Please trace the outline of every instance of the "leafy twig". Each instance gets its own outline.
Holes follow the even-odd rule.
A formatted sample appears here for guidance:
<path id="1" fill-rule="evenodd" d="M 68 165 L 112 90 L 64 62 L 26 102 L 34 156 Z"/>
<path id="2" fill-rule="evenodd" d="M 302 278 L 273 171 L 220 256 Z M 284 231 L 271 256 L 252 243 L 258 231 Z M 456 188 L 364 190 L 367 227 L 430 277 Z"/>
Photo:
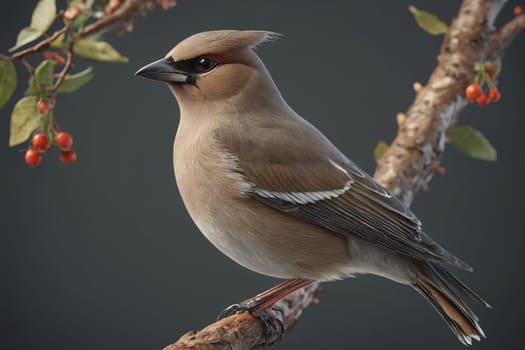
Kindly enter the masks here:
<path id="1" fill-rule="evenodd" d="M 33 135 L 29 148 L 26 153 L 26 164 L 37 167 L 41 159 L 40 153 L 44 153 L 51 147 L 56 146 L 61 149 L 61 159 L 64 163 L 65 152 L 69 154 L 68 159 L 75 159 L 70 157 L 72 152 L 65 141 L 66 147 L 60 147 L 55 138 L 58 132 L 57 122 L 53 114 L 58 92 L 72 93 L 89 81 L 94 75 L 91 67 L 75 74 L 68 74 L 72 68 L 76 57 L 107 62 L 127 62 L 127 58 L 123 56 L 108 43 L 104 41 L 97 34 L 110 28 L 119 21 L 127 31 L 131 31 L 133 21 L 140 11 L 152 11 L 155 6 L 153 0 L 107 0 L 94 2 L 76 1 L 68 1 L 66 9 L 57 11 L 55 0 L 40 0 L 35 8 L 30 25 L 20 31 L 15 46 L 9 50 L 15 50 L 37 40 L 33 45 L 9 55 L 0 55 L 0 73 L 5 76 L 0 87 L 0 109 L 10 99 L 16 87 L 18 79 L 12 61 L 20 62 L 27 70 L 30 76 L 30 85 L 25 97 L 19 100 L 12 112 L 9 145 L 16 146 L 26 141 Z M 35 69 L 27 59 L 51 47 L 50 51 L 44 52 L 44 59 Z M 50 35 L 45 34 L 58 18 L 64 25 Z M 162 1 L 157 0 L 164 10 L 175 6 L 175 0 Z M 38 147 L 34 145 L 35 138 L 44 141 L 45 147 Z M 64 64 L 63 68 L 58 72 L 57 66 Z M 92 18 L 96 18 L 93 23 L 86 23 Z M 35 146 L 38 150 L 35 157 Z M 54 60 L 54 67 L 50 60 Z M 32 161 L 28 161 L 28 155 Z"/>
<path id="2" fill-rule="evenodd" d="M 9 59 L 14 60 L 20 60 L 26 56 L 35 54 L 40 52 L 51 45 L 52 42 L 54 41 L 66 32 L 68 28 L 64 27 L 54 32 L 51 36 L 47 37 L 43 40 L 32 46 L 28 48 L 18 52 L 9 57 Z"/>

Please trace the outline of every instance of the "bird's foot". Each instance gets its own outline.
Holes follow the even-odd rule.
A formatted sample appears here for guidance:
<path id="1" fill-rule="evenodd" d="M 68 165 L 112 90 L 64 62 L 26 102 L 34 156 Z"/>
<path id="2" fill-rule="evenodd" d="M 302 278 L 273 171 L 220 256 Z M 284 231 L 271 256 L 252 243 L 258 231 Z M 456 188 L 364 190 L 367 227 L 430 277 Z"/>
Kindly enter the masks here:
<path id="1" fill-rule="evenodd" d="M 270 309 L 264 309 L 257 307 L 260 305 L 256 301 L 250 300 L 251 301 L 231 305 L 222 311 L 218 316 L 217 320 L 219 320 L 240 313 L 248 311 L 251 315 L 260 319 L 264 326 L 265 345 L 269 345 L 278 343 L 281 341 L 284 334 L 284 316 L 282 311 L 280 308 L 274 307 Z"/>
<path id="2" fill-rule="evenodd" d="M 255 313 L 261 320 L 264 325 L 264 331 L 265 341 L 264 345 L 271 345 L 280 343 L 283 337 L 284 333 L 284 318 L 282 310 L 275 307 L 271 309 L 256 309 L 252 311 L 252 315 Z M 277 316 L 275 312 L 271 312 L 276 311 L 280 314 Z"/>

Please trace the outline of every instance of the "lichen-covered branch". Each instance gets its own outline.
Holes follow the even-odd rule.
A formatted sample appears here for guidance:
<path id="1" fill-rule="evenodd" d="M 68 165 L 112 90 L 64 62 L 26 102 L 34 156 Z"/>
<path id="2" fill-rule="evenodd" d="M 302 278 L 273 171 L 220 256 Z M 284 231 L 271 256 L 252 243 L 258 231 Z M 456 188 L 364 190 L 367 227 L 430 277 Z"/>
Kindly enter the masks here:
<path id="1" fill-rule="evenodd" d="M 500 30 L 496 31 L 493 23 L 506 0 L 464 0 L 444 39 L 438 59 L 438 64 L 426 85 L 419 90 L 414 101 L 405 114 L 406 118 L 399 126 L 398 134 L 387 152 L 379 162 L 374 177 L 407 204 L 411 203 L 416 192 L 426 188 L 440 162 L 445 147 L 446 131 L 456 123 L 458 114 L 468 104 L 463 94 L 467 85 L 474 80 L 475 72 L 474 67 L 476 63 L 501 58 L 503 50 L 524 26 L 525 16 L 521 15 L 512 20 Z"/>
<path id="2" fill-rule="evenodd" d="M 501 57 L 504 49 L 525 26 L 525 15 L 518 16 L 497 31 L 493 27 L 494 20 L 507 0 L 464 0 L 444 39 L 436 68 L 425 86 L 415 85 L 416 97 L 407 112 L 398 117 L 399 130 L 396 138 L 378 164 L 374 178 L 399 197 L 405 204 L 410 205 L 416 192 L 426 188 L 440 162 L 445 147 L 446 131 L 455 124 L 459 113 L 468 104 L 464 97 L 465 88 L 475 75 L 474 65 L 478 62 Z M 175 343 L 167 346 L 164 350 L 179 350 L 183 349 L 216 350 L 228 349 L 243 350 L 274 343 L 275 339 L 265 339 L 263 324 L 259 319 L 247 313 L 234 315 L 214 323 L 199 331 L 193 331 L 184 335 Z M 275 309 L 281 309 L 285 323 L 285 330 L 292 326 L 307 306 L 318 298 L 319 285 L 312 285 L 289 296 L 277 304 Z M 280 313 L 276 311 L 274 316 L 278 317 Z"/>

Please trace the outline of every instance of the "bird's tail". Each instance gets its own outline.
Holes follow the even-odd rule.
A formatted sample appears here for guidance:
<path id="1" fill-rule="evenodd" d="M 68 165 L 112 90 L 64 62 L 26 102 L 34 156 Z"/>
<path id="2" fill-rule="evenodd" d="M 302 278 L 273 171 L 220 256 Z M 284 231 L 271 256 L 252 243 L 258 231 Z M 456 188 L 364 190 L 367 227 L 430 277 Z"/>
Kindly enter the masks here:
<path id="1" fill-rule="evenodd" d="M 429 262 L 421 262 L 417 281 L 411 285 L 430 302 L 440 314 L 445 321 L 460 341 L 465 345 L 472 345 L 472 339 L 478 340 L 485 335 L 478 323 L 478 318 L 461 298 L 463 296 L 484 306 L 490 307 L 490 305 L 443 267 L 438 264 Z"/>

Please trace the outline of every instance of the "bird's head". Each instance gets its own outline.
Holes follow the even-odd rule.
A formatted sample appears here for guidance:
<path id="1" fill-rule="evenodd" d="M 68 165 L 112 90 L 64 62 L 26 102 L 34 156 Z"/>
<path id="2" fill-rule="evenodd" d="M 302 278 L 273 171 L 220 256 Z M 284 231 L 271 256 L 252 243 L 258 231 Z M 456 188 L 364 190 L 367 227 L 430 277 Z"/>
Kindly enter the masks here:
<path id="1" fill-rule="evenodd" d="M 257 45 L 277 37 L 276 33 L 265 31 L 250 31 L 222 30 L 198 33 L 185 39 L 176 46 L 163 58 L 147 65 L 136 72 L 138 76 L 167 83 L 181 105 L 208 102 L 215 102 L 255 92 L 261 94 L 280 95 L 264 65 L 253 50 Z M 277 96 L 268 96 L 274 98 Z"/>

